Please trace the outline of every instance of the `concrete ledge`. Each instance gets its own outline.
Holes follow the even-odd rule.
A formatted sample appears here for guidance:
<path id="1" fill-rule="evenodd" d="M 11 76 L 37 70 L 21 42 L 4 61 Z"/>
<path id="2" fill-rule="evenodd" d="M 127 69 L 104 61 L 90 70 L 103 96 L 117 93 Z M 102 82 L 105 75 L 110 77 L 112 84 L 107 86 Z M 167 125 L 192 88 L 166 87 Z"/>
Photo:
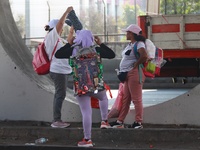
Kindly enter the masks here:
<path id="1" fill-rule="evenodd" d="M 121 129 L 108 129 L 104 130 L 99 128 L 99 124 L 93 124 L 92 135 L 92 139 L 95 144 L 95 147 L 90 149 L 116 149 L 120 150 L 127 149 L 186 149 L 198 149 L 200 146 L 200 128 L 195 126 L 191 127 L 184 125 L 186 126 L 167 125 L 169 126 L 144 124 L 144 129 L 133 129 L 129 128 Z M 21 150 L 28 148 L 32 150 L 42 149 L 49 150 L 53 149 L 60 150 L 64 149 L 77 150 L 82 149 L 77 146 L 77 142 L 83 138 L 83 131 L 80 123 L 72 123 L 70 128 L 61 129 L 53 128 L 46 125 L 28 125 L 24 126 L 18 125 L 15 126 L 14 124 L 5 126 L 5 124 L 0 126 L 0 133 L 1 137 L 0 142 L 0 150 L 10 150 L 18 148 Z M 37 145 L 25 145 L 27 144 L 34 143 L 35 140 L 42 137 L 49 138 L 49 141 L 43 144 Z"/>
<path id="2" fill-rule="evenodd" d="M 172 149 L 164 148 L 105 148 L 101 147 L 103 148 L 98 148 L 94 147 L 90 148 L 72 147 L 60 146 L 21 146 L 17 145 L 3 146 L 0 145 L 0 149 L 3 150 L 17 150 L 15 149 L 24 150 L 28 150 L 26 149 L 31 150 L 84 150 L 82 149 L 91 150 L 95 150 L 93 149 L 100 150 L 114 150 L 112 149 L 121 150 L 170 150 Z M 188 148 L 183 148 L 179 149 L 175 148 L 174 150 L 188 150 Z M 190 148 L 190 150 L 195 150 L 194 148 Z"/>

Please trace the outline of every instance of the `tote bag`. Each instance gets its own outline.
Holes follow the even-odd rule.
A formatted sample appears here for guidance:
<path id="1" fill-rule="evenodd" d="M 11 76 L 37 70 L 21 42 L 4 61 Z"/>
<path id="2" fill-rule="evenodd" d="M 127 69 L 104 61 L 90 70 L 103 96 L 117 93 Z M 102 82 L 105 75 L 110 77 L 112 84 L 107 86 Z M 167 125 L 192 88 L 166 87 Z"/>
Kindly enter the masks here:
<path id="1" fill-rule="evenodd" d="M 108 118 L 117 118 L 118 117 L 122 107 L 122 103 L 123 93 L 123 85 L 125 84 L 121 83 L 119 85 L 118 94 L 114 103 L 111 109 L 108 114 Z"/>

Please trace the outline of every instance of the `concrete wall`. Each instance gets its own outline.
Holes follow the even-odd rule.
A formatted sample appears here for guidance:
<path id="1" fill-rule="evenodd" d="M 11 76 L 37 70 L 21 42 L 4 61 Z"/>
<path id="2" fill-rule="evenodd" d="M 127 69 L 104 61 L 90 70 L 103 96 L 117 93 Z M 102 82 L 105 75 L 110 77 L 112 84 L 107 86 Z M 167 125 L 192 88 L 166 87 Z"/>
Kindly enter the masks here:
<path id="1" fill-rule="evenodd" d="M 48 121 L 52 121 L 53 117 L 53 104 L 54 90 L 52 82 L 48 76 L 39 76 L 33 71 L 32 64 L 32 58 L 33 56 L 23 42 L 19 32 L 16 26 L 10 9 L 10 5 L 8 0 L 1 0 L 0 3 L 0 62 L 1 60 L 0 67 L 0 106 L 0 120 L 27 120 Z M 64 121 L 77 122 L 81 122 L 81 114 L 78 106 L 73 95 L 73 91 L 68 88 L 66 101 L 64 101 L 63 108 L 62 118 Z M 94 110 L 94 121 L 99 121 L 99 110 Z"/>
<path id="2" fill-rule="evenodd" d="M 32 55 L 23 42 L 13 19 L 8 0 L 1 0 L 0 3 L 0 64 L 0 120 L 24 120 L 47 121 L 51 121 L 52 119 L 53 88 L 52 83 L 48 76 L 38 76 L 33 70 L 31 62 L 32 62 Z M 199 117 L 200 111 L 200 104 L 199 102 L 200 96 L 199 92 L 200 86 L 196 86 L 195 88 L 176 98 L 161 104 L 145 108 L 144 111 L 144 123 L 169 124 L 191 124 L 200 125 Z M 79 108 L 73 95 L 73 91 L 69 89 L 67 93 L 66 101 L 63 103 L 62 118 L 64 121 L 75 122 L 81 122 L 81 116 Z M 115 62 L 106 64 L 104 69 L 110 71 L 108 82 L 112 77 L 116 78 L 114 70 L 109 69 L 119 66 L 117 65 L 118 60 L 114 60 Z M 98 109 L 93 109 L 93 122 L 100 122 L 100 114 Z M 134 119 L 134 110 L 131 110 L 126 119 L 125 122 L 132 123 Z"/>

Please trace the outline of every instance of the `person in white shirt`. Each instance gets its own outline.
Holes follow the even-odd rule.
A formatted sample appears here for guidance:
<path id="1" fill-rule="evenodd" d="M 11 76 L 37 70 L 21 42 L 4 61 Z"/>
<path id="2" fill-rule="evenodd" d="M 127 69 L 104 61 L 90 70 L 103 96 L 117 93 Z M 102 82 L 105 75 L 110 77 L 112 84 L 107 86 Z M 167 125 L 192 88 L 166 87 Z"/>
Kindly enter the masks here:
<path id="1" fill-rule="evenodd" d="M 142 92 L 143 84 L 145 80 L 145 76 L 142 70 L 141 72 L 141 76 L 140 78 L 139 65 L 143 63 L 147 60 L 147 56 L 145 44 L 145 39 L 141 34 L 142 31 L 140 27 L 134 24 L 131 24 L 130 26 L 123 30 L 121 30 L 127 32 L 126 36 L 127 40 L 130 40 L 130 42 L 127 46 L 122 52 L 122 59 L 120 63 L 119 70 L 120 68 L 118 77 L 120 81 L 124 83 L 123 90 L 122 107 L 120 111 L 119 116 L 115 122 L 111 122 L 110 125 L 114 128 L 124 128 L 124 127 L 123 123 L 125 118 L 128 113 L 131 101 L 132 101 L 135 107 L 135 114 L 134 123 L 130 126 L 133 128 L 142 128 L 143 112 L 142 96 Z M 137 51 L 139 54 L 139 59 L 136 55 L 135 57 L 134 49 L 134 45 L 137 44 Z M 141 83 L 140 81 L 141 78 Z"/>
<path id="2" fill-rule="evenodd" d="M 52 59 L 50 67 L 50 76 L 54 83 L 55 89 L 54 99 L 53 104 L 53 121 L 51 125 L 52 127 L 63 128 L 70 126 L 70 124 L 61 120 L 61 111 L 64 99 L 65 99 L 66 95 L 67 84 L 68 76 L 72 71 L 71 67 L 68 63 L 68 59 L 58 59 L 54 56 L 54 52 Z M 49 59 L 52 55 L 54 49 L 56 46 L 56 48 L 55 52 L 65 45 L 68 42 L 60 37 L 61 34 L 63 30 L 63 26 L 65 22 L 67 16 L 73 9 L 73 7 L 68 7 L 60 19 L 54 19 L 49 22 L 48 25 L 45 26 L 45 30 L 48 31 L 48 32 L 45 38 L 45 49 L 48 55 Z"/>

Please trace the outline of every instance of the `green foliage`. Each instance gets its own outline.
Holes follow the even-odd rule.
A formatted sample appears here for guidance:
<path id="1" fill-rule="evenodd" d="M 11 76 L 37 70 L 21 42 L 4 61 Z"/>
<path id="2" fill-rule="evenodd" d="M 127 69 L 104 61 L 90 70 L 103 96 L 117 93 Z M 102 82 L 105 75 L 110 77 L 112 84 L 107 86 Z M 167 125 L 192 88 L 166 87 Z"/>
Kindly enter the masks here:
<path id="1" fill-rule="evenodd" d="M 18 15 L 15 21 L 19 31 L 22 37 L 25 35 L 25 19 L 24 15 Z"/>
<path id="2" fill-rule="evenodd" d="M 143 15 L 146 13 L 142 11 L 138 5 L 136 5 L 136 7 L 133 5 L 129 5 L 127 4 L 123 6 L 123 10 L 124 10 L 122 18 L 123 22 L 122 26 L 125 27 L 126 27 L 131 24 L 137 24 L 137 17 L 141 15 Z"/>
<path id="3" fill-rule="evenodd" d="M 115 20 L 114 16 L 106 16 L 106 22 L 104 22 L 104 15 L 103 10 L 99 11 L 92 7 L 88 9 L 90 13 L 88 15 L 88 10 L 84 11 L 82 11 L 79 17 L 83 25 L 83 28 L 86 29 L 91 30 L 93 34 L 99 34 L 103 36 L 104 34 L 104 27 L 106 24 L 106 34 L 118 33 L 117 32 L 117 24 Z M 114 37 L 109 36 L 108 39 L 108 41 L 113 41 L 114 39 Z"/>
<path id="4" fill-rule="evenodd" d="M 160 12 L 163 14 L 199 14 L 200 12 L 200 1 L 198 0 L 160 0 Z"/>
<path id="5" fill-rule="evenodd" d="M 104 16 L 102 12 L 99 12 L 95 9 L 91 7 L 90 9 L 89 7 L 89 11 L 87 10 L 85 10 L 81 12 L 80 17 L 79 17 L 83 25 L 83 28 L 86 29 L 90 30 L 94 33 L 92 34 L 103 34 L 104 32 Z M 86 12 L 90 12 L 89 14 Z"/>

